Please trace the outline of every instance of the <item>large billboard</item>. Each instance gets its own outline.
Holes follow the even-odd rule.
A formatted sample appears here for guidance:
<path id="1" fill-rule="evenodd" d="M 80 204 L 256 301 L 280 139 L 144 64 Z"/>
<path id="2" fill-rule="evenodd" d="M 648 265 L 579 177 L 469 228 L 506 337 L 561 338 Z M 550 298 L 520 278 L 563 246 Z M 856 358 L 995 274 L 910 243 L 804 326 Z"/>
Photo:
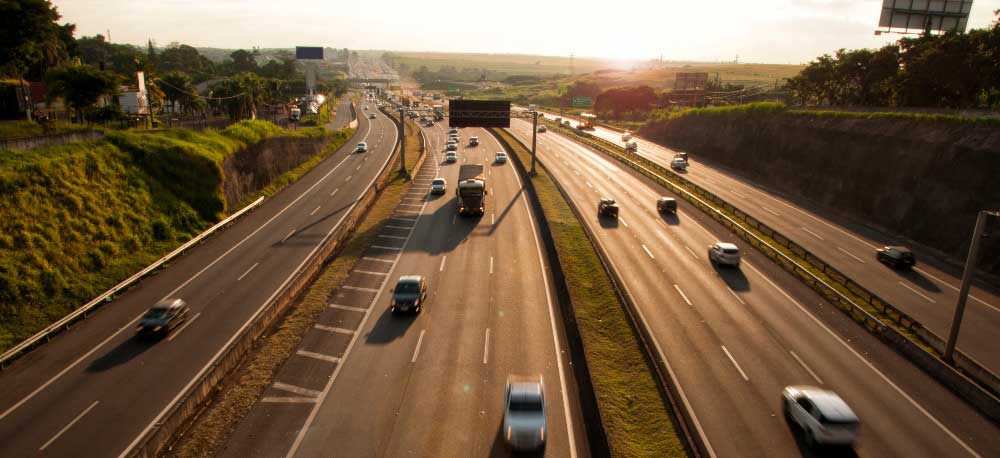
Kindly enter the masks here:
<path id="1" fill-rule="evenodd" d="M 510 101 L 476 100 L 449 100 L 449 127 L 495 127 L 506 128 L 510 127 Z"/>
<path id="2" fill-rule="evenodd" d="M 682 72 L 676 74 L 676 78 L 674 87 L 674 91 L 686 92 L 689 91 L 702 91 L 706 90 L 708 78 L 708 72 Z"/>
<path id="3" fill-rule="evenodd" d="M 296 46 L 296 59 L 303 60 L 324 60 L 324 48 L 320 47 L 310 47 Z"/>
<path id="4" fill-rule="evenodd" d="M 973 1 L 969 0 L 884 0 L 879 21 L 879 29 L 875 34 L 892 32 L 907 33 L 920 32 L 927 30 L 934 32 L 965 32 Z"/>

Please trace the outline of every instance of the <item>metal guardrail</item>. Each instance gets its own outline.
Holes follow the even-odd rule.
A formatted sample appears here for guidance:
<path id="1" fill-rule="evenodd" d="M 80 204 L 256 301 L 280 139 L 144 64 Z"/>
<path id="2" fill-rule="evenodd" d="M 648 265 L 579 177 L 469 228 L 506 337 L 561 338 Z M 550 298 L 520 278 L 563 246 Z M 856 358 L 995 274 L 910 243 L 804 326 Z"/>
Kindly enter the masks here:
<path id="1" fill-rule="evenodd" d="M 916 320 L 869 291 L 798 244 L 710 192 L 662 166 L 637 154 L 626 152 L 622 147 L 573 128 L 560 127 L 560 131 L 570 133 L 573 138 L 622 162 L 698 207 L 812 288 L 882 340 L 887 342 L 910 360 L 967 400 L 975 407 L 995 420 L 1000 417 L 1000 401 L 996 398 L 1000 390 L 1000 377 L 964 353 L 956 350 L 954 367 L 950 366 L 891 326 L 874 316 L 830 284 L 818 277 L 799 263 L 750 231 L 743 224 L 771 238 L 835 282 L 859 297 L 903 329 L 918 337 L 924 344 L 933 348 L 940 353 L 944 347 L 943 340 Z M 716 206 L 723 208 L 735 216 L 735 220 L 719 211 Z M 983 392 L 978 393 L 971 387 L 963 383 L 963 378 Z M 694 192 L 677 185 L 675 180 Z M 933 358 L 922 357 L 921 352 Z"/>
<path id="2" fill-rule="evenodd" d="M 14 346 L 9 350 L 0 355 L 0 369 L 2 369 L 12 361 L 29 349 L 33 348 L 44 339 L 48 341 L 52 336 L 66 329 L 79 319 L 85 318 L 87 314 L 105 302 L 111 300 L 114 294 L 128 287 L 165 263 L 171 260 L 216 231 L 262 203 L 265 197 L 261 197 L 255 201 L 211 227 L 161 258 L 93 299 L 31 337 Z"/>

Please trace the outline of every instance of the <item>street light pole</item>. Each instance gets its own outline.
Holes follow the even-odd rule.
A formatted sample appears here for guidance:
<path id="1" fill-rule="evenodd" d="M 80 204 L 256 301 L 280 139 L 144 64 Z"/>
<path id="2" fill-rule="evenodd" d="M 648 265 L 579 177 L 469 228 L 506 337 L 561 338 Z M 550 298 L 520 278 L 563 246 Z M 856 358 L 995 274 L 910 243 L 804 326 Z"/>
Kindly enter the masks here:
<path id="1" fill-rule="evenodd" d="M 945 351 L 942 359 L 950 364 L 954 364 L 953 355 L 954 349 L 956 345 L 972 278 L 976 267 L 980 240 L 983 237 L 988 216 L 1000 216 L 1000 212 L 994 211 L 980 211 L 978 215 L 967 258 L 964 270 L 958 298 L 951 328 Z"/>
<path id="2" fill-rule="evenodd" d="M 532 135 L 531 160 L 531 166 L 530 175 L 536 175 L 536 145 L 538 125 L 538 112 L 533 110 Z"/>
<path id="3" fill-rule="evenodd" d="M 399 135 L 400 141 L 400 174 L 407 175 L 405 155 L 405 125 L 404 110 L 403 106 L 400 106 L 399 109 L 400 131 Z"/>

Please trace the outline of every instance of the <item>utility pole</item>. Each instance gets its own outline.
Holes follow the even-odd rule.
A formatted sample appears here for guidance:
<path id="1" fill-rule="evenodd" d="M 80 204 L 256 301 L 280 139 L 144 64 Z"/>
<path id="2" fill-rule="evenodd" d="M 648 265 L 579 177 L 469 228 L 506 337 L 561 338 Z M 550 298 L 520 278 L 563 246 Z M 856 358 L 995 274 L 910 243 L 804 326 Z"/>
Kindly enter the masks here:
<path id="1" fill-rule="evenodd" d="M 976 267 L 980 240 L 986 236 L 985 231 L 988 217 L 992 216 L 996 217 L 1000 216 L 1000 211 L 979 211 L 965 266 L 950 333 L 942 360 L 950 364 L 954 364 L 953 355 L 957 340 L 973 275 Z"/>
<path id="2" fill-rule="evenodd" d="M 400 174 L 408 176 L 406 168 L 405 151 L 405 127 L 404 108 L 401 104 L 399 108 L 400 130 L 399 136 L 400 140 Z"/>
<path id="3" fill-rule="evenodd" d="M 532 111 L 533 116 L 533 120 L 532 125 L 533 126 L 532 133 L 531 162 L 531 166 L 530 175 L 536 175 L 536 145 L 538 126 L 538 111 Z"/>

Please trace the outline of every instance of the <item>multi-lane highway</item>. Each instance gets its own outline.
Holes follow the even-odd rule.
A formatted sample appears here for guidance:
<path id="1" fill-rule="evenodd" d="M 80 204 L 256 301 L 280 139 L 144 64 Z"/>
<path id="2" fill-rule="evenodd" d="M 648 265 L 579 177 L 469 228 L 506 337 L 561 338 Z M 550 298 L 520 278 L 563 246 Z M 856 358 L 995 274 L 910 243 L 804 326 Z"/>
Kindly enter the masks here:
<path id="1" fill-rule="evenodd" d="M 143 433 L 153 428 L 166 410 L 216 358 L 222 349 L 272 297 L 339 224 L 387 161 L 396 141 L 396 126 L 382 114 L 375 119 L 362 118 L 352 140 L 292 185 L 267 200 L 262 206 L 198 246 L 154 276 L 147 279 L 86 320 L 27 355 L 5 370 L 0 380 L 0 457 L 46 456 L 115 457 L 129 452 Z M 156 343 L 134 339 L 132 331 L 140 315 L 152 304 L 164 297 L 182 297 L 191 308 L 190 319 L 168 338 Z M 356 141 L 367 141 L 369 154 L 351 154 Z"/>
<path id="2" fill-rule="evenodd" d="M 813 203 L 780 195 L 741 176 L 738 171 L 728 170 L 718 165 L 701 161 L 696 151 L 690 151 L 691 163 L 683 176 L 792 239 L 859 283 L 911 316 L 942 338 L 947 338 L 957 299 L 961 272 L 942 270 L 943 264 L 930 262 L 917 251 L 919 265 L 911 271 L 896 271 L 875 261 L 875 250 L 886 245 L 899 244 L 899 239 L 866 226 L 830 216 L 830 212 Z M 997 350 L 997 337 L 1000 333 L 1000 294 L 973 286 L 967 306 L 958 348 L 995 372 L 1000 372 L 1000 354 Z M 667 167 L 676 152 L 643 138 L 636 137 L 638 154 Z M 599 126 L 591 134 L 623 146 L 621 133 Z M 547 112 L 546 117 L 553 118 L 558 116 Z"/>
<path id="3" fill-rule="evenodd" d="M 618 163 L 552 131 L 538 135 L 538 156 L 553 177 L 563 185 L 618 271 L 656 342 L 656 348 L 672 367 L 683 394 L 682 405 L 689 405 L 698 425 L 697 431 L 711 447 L 710 455 L 723 457 L 794 456 L 811 453 L 794 437 L 782 414 L 779 392 L 786 385 L 811 384 L 837 391 L 861 417 L 861 437 L 854 450 L 833 451 L 876 457 L 996 456 L 1000 446 L 1000 435 L 996 426 L 867 333 L 762 256 L 743 245 L 744 261 L 740 269 L 714 268 L 707 259 L 706 246 L 717 241 L 734 241 L 731 233 L 682 201 L 678 216 L 662 216 L 655 211 L 655 200 L 665 190 L 623 169 Z M 618 220 L 598 219 L 595 205 L 601 196 L 616 197 L 621 208 Z M 513 119 L 510 131 L 525 144 L 531 144 L 531 123 Z"/>
<path id="4" fill-rule="evenodd" d="M 399 456 L 506 456 L 501 433 L 504 385 L 509 374 L 543 377 L 547 404 L 547 456 L 571 457 L 588 455 L 559 315 L 538 232 L 519 177 L 512 165 L 492 162 L 500 145 L 483 129 L 462 128 L 458 163 L 443 162 L 447 128 L 442 123 L 425 130 L 430 155 L 416 175 L 412 187 L 344 283 L 330 298 L 330 305 L 247 418 L 237 428 L 221 455 L 229 457 L 284 456 L 394 457 Z M 488 190 L 485 215 L 480 218 L 457 215 L 455 188 L 461 164 L 484 164 Z M 390 291 L 402 275 L 423 275 L 429 288 L 429 299 L 419 316 L 394 315 L 389 311 Z M 429 195 L 431 179 L 446 178 L 449 190 L 443 195 Z M 468 145 L 469 136 L 478 136 L 481 143 L 474 147 Z"/>

